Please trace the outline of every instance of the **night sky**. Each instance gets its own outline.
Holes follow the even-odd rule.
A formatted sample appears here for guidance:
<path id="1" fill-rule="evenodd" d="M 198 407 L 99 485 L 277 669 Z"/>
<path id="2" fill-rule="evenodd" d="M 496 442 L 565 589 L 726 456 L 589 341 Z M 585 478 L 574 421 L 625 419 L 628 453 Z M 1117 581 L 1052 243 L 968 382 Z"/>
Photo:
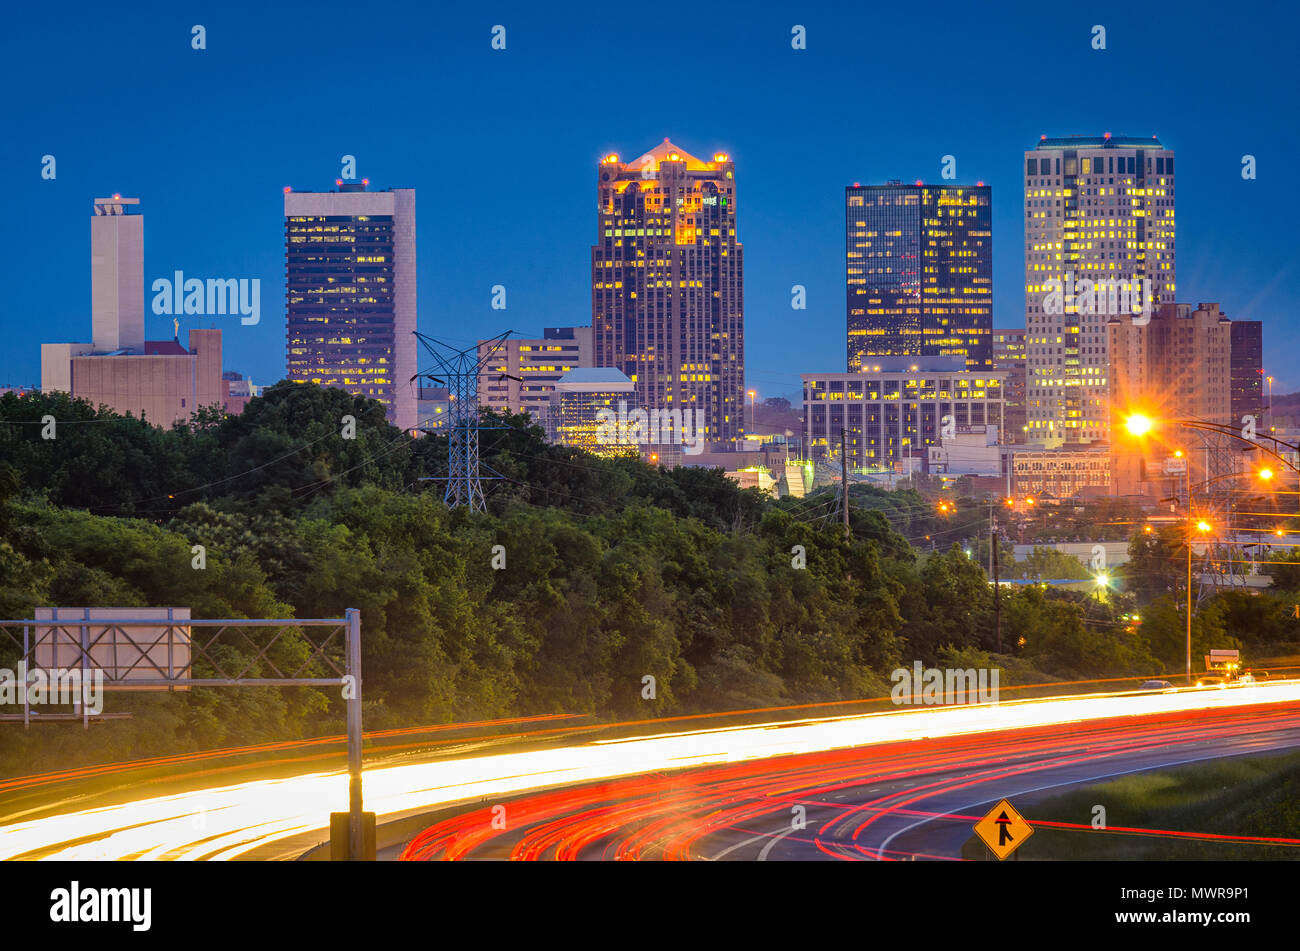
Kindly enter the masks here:
<path id="1" fill-rule="evenodd" d="M 261 278 L 262 321 L 251 328 L 232 318 L 182 318 L 182 326 L 223 327 L 227 366 L 268 384 L 284 375 L 283 189 L 328 190 L 349 153 L 373 186 L 417 189 L 420 330 L 466 344 L 505 329 L 538 336 L 542 327 L 589 323 L 596 161 L 611 151 L 629 160 L 665 138 L 704 158 L 725 150 L 737 161 L 738 236 L 745 246 L 747 377 L 762 397 L 798 394 L 798 373 L 845 368 L 843 187 L 855 181 L 938 180 L 943 155 L 957 158 L 957 184 L 984 181 L 994 188 L 995 325 L 1023 327 L 1022 153 L 1044 135 L 1157 135 L 1177 153 L 1178 300 L 1220 302 L 1229 317 L 1264 320 L 1265 364 L 1278 392 L 1300 389 L 1295 294 L 1300 244 L 1295 234 L 1299 15 L 1293 5 L 1183 3 L 845 4 L 759 3 L 590 4 L 580 11 L 549 4 L 301 3 L 131 5 L 21 4 L 0 32 L 6 96 L 0 154 L 8 190 L 0 385 L 39 384 L 39 343 L 90 340 L 90 234 L 91 199 L 116 193 L 141 199 L 145 223 L 145 287 L 163 276 Z M 146 337 L 171 338 L 171 320 L 146 313 Z M 807 286 L 808 310 L 790 309 L 792 284 Z M 489 308 L 493 284 L 507 287 L 507 311 Z M 1242 180 L 1242 155 L 1257 156 L 1258 180 Z M 792 25 L 807 27 L 807 50 L 791 50 Z M 191 50 L 192 25 L 206 26 L 207 50 Z M 1092 25 L 1106 26 L 1107 50 L 1091 49 Z M 506 26 L 506 51 L 490 49 L 495 24 Z M 44 154 L 57 158 L 57 179 L 40 178 Z"/>

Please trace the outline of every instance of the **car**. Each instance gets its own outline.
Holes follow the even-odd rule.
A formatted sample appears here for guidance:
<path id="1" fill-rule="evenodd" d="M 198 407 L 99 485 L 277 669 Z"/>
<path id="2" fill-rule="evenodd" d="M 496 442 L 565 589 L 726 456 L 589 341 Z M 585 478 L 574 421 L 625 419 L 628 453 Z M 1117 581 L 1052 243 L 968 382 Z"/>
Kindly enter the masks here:
<path id="1" fill-rule="evenodd" d="M 1138 690 L 1150 692 L 1174 693 L 1177 689 L 1172 683 L 1166 680 L 1149 680 L 1142 683 Z"/>
<path id="2" fill-rule="evenodd" d="M 1199 679 L 1195 682 L 1197 687 L 1218 687 L 1222 689 L 1230 685 L 1224 678 L 1215 676 L 1207 676 Z"/>

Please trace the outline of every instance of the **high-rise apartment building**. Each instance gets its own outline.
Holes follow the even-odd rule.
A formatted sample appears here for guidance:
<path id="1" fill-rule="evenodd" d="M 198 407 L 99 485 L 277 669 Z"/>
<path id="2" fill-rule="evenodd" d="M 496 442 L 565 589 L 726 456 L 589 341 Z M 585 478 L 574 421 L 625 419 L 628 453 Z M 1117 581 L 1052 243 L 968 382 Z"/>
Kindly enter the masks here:
<path id="1" fill-rule="evenodd" d="M 375 399 L 385 405 L 389 422 L 408 431 L 417 425 L 416 350 L 416 300 L 415 192 L 412 188 L 369 192 L 366 183 L 339 182 L 337 192 L 284 192 L 286 267 L 287 379 L 339 387 L 353 394 Z"/>
<path id="2" fill-rule="evenodd" d="M 1113 316 L 1144 321 L 1160 303 L 1173 303 L 1176 292 L 1174 154 L 1157 140 L 1106 135 L 1042 138 L 1035 149 L 1025 152 L 1025 285 L 1028 441 L 1050 446 L 1109 439 L 1108 322 Z"/>
<path id="3" fill-rule="evenodd" d="M 961 356 L 970 370 L 992 369 L 992 269 L 991 188 L 987 186 L 941 186 L 893 181 L 883 185 L 851 185 L 845 189 L 846 214 L 847 366 L 852 373 L 878 357 L 926 357 Z"/>
<path id="4" fill-rule="evenodd" d="M 593 365 L 621 370 L 634 383 L 637 406 L 648 409 L 699 411 L 708 443 L 732 443 L 744 435 L 743 247 L 737 238 L 734 162 L 723 152 L 702 160 L 667 140 L 629 163 L 609 154 L 597 166 L 598 217 L 596 242 L 592 248 L 592 299 Z"/>
<path id="5" fill-rule="evenodd" d="M 994 329 L 993 334 L 993 353 L 994 369 L 1007 373 L 1004 389 L 1004 417 L 1006 430 L 1001 439 L 1005 443 L 1023 443 L 1026 439 L 1025 390 L 1026 378 L 1025 329 Z"/>
<path id="6" fill-rule="evenodd" d="M 542 338 L 508 338 L 503 342 L 479 341 L 479 359 L 485 361 L 478 388 L 480 406 L 502 412 L 529 413 L 534 422 L 544 426 L 555 383 L 570 370 L 592 367 L 592 332 L 590 327 L 544 328 Z"/>

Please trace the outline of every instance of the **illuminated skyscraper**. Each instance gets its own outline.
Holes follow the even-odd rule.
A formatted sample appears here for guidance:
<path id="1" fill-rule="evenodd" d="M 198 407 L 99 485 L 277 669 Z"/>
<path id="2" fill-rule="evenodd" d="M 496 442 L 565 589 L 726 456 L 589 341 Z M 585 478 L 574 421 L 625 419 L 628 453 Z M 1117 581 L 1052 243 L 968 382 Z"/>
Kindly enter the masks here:
<path id="1" fill-rule="evenodd" d="M 860 371 L 874 357 L 961 356 L 972 370 L 992 369 L 992 278 L 991 189 L 987 186 L 937 186 L 893 181 L 883 185 L 854 185 L 846 187 L 847 366 L 850 372 Z"/>
<path id="2" fill-rule="evenodd" d="M 744 434 L 743 249 L 736 236 L 734 164 L 726 154 L 715 154 L 712 161 L 702 160 L 666 140 L 652 150 L 625 164 L 615 154 L 602 159 L 597 168 L 598 232 L 592 251 L 592 323 L 595 366 L 619 369 L 635 383 L 637 406 L 648 409 L 698 409 L 705 427 L 704 439 L 711 443 L 735 441 Z"/>
<path id="3" fill-rule="evenodd" d="M 1026 440 L 1052 446 L 1109 439 L 1108 322 L 1113 315 L 1143 321 L 1161 304 L 1175 301 L 1174 154 L 1153 137 L 1146 139 L 1106 135 L 1043 138 L 1034 150 L 1025 152 L 1026 416 Z"/>
<path id="4" fill-rule="evenodd" d="M 403 429 L 413 429 L 417 421 L 417 390 L 411 379 L 416 372 L 416 291 L 415 192 L 411 188 L 368 192 L 365 183 L 341 183 L 338 192 L 285 192 L 287 351 L 287 379 L 343 388 L 353 394 L 373 398 L 386 405 L 388 420 Z"/>

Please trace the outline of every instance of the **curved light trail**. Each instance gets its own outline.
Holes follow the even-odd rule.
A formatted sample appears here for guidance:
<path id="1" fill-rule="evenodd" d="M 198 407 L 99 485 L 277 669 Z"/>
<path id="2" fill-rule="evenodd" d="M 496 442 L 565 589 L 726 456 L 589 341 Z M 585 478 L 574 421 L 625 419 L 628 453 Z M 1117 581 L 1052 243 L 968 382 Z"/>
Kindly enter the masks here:
<path id="1" fill-rule="evenodd" d="M 978 706 L 926 707 L 904 711 L 690 731 L 366 769 L 364 806 L 383 820 L 455 804 L 494 800 L 551 787 L 567 787 L 690 767 L 731 764 L 810 754 L 859 755 L 861 750 L 912 740 L 924 741 L 1115 719 L 1257 708 L 1262 716 L 1275 705 L 1300 704 L 1300 681 L 1277 681 L 1245 687 L 1182 691 L 1171 694 L 1116 694 L 1032 700 Z M 329 812 L 346 808 L 347 780 L 343 772 L 321 772 L 287 778 L 240 783 L 15 822 L 0 827 L 0 858 L 83 859 L 231 859 L 305 833 L 323 832 Z M 911 744 L 890 754 L 890 759 L 943 756 L 942 743 Z M 605 825 L 615 823 L 615 816 L 603 816 Z"/>

